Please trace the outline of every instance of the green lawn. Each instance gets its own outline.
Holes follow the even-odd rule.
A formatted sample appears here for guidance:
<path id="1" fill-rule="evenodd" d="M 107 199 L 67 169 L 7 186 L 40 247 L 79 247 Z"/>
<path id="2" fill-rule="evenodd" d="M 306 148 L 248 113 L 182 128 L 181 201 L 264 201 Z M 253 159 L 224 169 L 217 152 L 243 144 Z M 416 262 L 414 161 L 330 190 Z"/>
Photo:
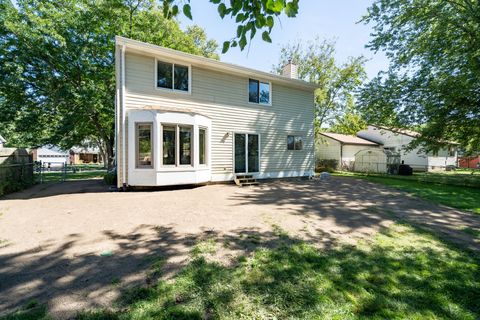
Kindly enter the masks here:
<path id="1" fill-rule="evenodd" d="M 102 168 L 95 170 L 88 170 L 78 171 L 74 172 L 70 171 L 67 172 L 65 177 L 66 181 L 75 180 L 81 180 L 98 178 L 102 178 L 108 172 Z M 51 172 L 46 172 L 42 173 L 44 182 L 61 181 L 63 178 L 63 173 L 60 171 L 55 171 Z M 37 181 L 40 181 L 39 175 L 36 174 Z"/>
<path id="2" fill-rule="evenodd" d="M 198 252 L 192 255 L 192 261 L 170 282 L 160 281 L 154 286 L 132 289 L 124 294 L 113 311 L 101 310 L 82 313 L 77 318 L 86 320 L 101 319 L 367 319 L 478 319 L 480 315 L 480 272 L 479 257 L 446 244 L 431 235 L 404 225 L 395 225 L 380 233 L 370 242 L 361 242 L 356 246 L 342 246 L 327 250 L 319 250 L 308 244 L 296 242 L 284 235 L 279 236 L 279 247 L 274 249 L 258 249 L 249 256 L 240 258 L 235 266 L 227 267 L 211 261 Z M 46 311 L 38 306 L 29 310 L 24 310 L 3 319 L 36 319 L 45 316 Z M 161 270 L 162 259 L 152 266 L 154 271 Z M 35 317 L 28 317 L 35 312 Z"/>
<path id="3" fill-rule="evenodd" d="M 400 176 L 378 175 L 370 175 L 346 172 L 338 172 L 333 175 L 359 178 L 393 187 L 414 194 L 414 195 L 431 201 L 460 209 L 474 212 L 480 214 L 480 187 L 478 188 L 447 184 L 448 179 L 443 176 L 450 176 L 446 174 L 416 174 L 410 177 Z M 458 179 L 457 175 L 452 175 L 456 181 Z"/>

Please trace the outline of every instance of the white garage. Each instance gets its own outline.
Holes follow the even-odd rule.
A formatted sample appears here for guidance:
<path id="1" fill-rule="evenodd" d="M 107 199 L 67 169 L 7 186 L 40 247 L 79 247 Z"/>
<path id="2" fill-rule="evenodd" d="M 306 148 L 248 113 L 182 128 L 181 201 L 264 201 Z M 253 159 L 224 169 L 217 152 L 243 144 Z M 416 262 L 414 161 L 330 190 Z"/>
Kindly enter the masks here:
<path id="1" fill-rule="evenodd" d="M 355 170 L 356 155 L 361 151 L 379 151 L 383 153 L 380 144 L 354 136 L 341 134 L 322 132 L 317 137 L 315 155 L 316 153 L 316 160 L 334 160 L 338 163 L 337 168 L 343 170 L 347 170 L 351 171 Z"/>

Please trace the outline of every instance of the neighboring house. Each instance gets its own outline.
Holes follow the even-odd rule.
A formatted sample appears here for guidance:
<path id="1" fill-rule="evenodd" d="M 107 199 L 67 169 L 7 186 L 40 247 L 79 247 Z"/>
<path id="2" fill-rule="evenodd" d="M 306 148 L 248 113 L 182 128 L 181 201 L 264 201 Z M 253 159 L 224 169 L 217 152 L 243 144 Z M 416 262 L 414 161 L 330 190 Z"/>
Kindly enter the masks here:
<path id="1" fill-rule="evenodd" d="M 74 147 L 69 150 L 70 156 L 70 164 L 99 164 L 103 162 L 99 148 L 93 147 Z"/>
<path id="2" fill-rule="evenodd" d="M 380 144 L 355 136 L 333 133 L 322 132 L 319 135 L 316 142 L 316 160 L 336 160 L 340 169 L 349 170 L 354 170 L 355 159 L 358 152 L 364 150 L 372 150 L 377 151 L 382 150 Z M 386 160 L 382 159 L 384 164 Z"/>
<path id="3" fill-rule="evenodd" d="M 41 161 L 44 166 L 48 166 L 53 167 L 58 166 L 62 166 L 70 163 L 70 156 L 68 151 L 64 151 L 56 146 L 49 145 L 33 149 L 31 152 L 33 157 L 33 161 Z"/>
<path id="4" fill-rule="evenodd" d="M 6 142 L 7 141 L 3 138 L 4 137 L 0 135 L 0 148 L 3 148 Z"/>
<path id="5" fill-rule="evenodd" d="M 173 50 L 116 36 L 116 158 L 119 187 L 134 186 L 152 186 L 199 183 L 233 180 L 236 174 L 251 174 L 256 178 L 276 178 L 314 175 L 314 95 L 315 85 L 296 79 L 294 65 L 287 65 L 284 74 L 291 77 L 276 75 Z"/>
<path id="6" fill-rule="evenodd" d="M 458 167 L 462 168 L 479 169 L 480 169 L 480 155 L 475 155 L 477 156 L 463 156 L 458 158 Z"/>
<path id="7" fill-rule="evenodd" d="M 369 125 L 368 128 L 357 133 L 357 136 L 383 145 L 384 149 L 396 153 L 400 154 L 400 159 L 402 163 L 409 165 L 416 171 L 428 171 L 438 169 L 443 169 L 449 166 L 457 166 L 457 144 L 452 142 L 449 147 L 440 150 L 434 153 L 426 153 L 420 146 L 412 150 L 407 150 L 408 145 L 420 134 L 411 130 L 397 129 L 389 129 L 385 127 Z"/>

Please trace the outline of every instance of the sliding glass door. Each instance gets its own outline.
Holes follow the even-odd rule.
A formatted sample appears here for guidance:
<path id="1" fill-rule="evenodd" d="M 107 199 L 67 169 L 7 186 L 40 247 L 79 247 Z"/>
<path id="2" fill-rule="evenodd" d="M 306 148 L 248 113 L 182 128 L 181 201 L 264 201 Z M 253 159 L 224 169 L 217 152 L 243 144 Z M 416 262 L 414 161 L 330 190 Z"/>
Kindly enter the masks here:
<path id="1" fill-rule="evenodd" d="M 235 133 L 234 138 L 234 147 L 235 173 L 248 173 L 259 172 L 259 136 L 256 134 L 249 134 Z"/>

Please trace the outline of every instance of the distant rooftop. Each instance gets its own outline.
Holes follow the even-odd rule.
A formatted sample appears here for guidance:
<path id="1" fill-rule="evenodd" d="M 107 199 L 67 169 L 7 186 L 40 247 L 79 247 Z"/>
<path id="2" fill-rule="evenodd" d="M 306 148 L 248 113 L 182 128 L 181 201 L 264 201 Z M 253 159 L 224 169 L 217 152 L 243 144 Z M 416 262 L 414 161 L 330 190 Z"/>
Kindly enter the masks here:
<path id="1" fill-rule="evenodd" d="M 390 131 L 394 133 L 398 133 L 402 134 L 415 138 L 421 135 L 420 134 L 420 133 L 411 130 L 399 128 L 390 128 L 383 126 L 376 125 L 372 125 L 373 127 L 377 127 L 376 128 Z"/>
<path id="2" fill-rule="evenodd" d="M 363 145 L 378 146 L 379 144 L 356 136 L 350 135 L 340 134 L 334 133 L 322 132 L 320 134 L 340 142 L 344 144 L 357 145 Z"/>

